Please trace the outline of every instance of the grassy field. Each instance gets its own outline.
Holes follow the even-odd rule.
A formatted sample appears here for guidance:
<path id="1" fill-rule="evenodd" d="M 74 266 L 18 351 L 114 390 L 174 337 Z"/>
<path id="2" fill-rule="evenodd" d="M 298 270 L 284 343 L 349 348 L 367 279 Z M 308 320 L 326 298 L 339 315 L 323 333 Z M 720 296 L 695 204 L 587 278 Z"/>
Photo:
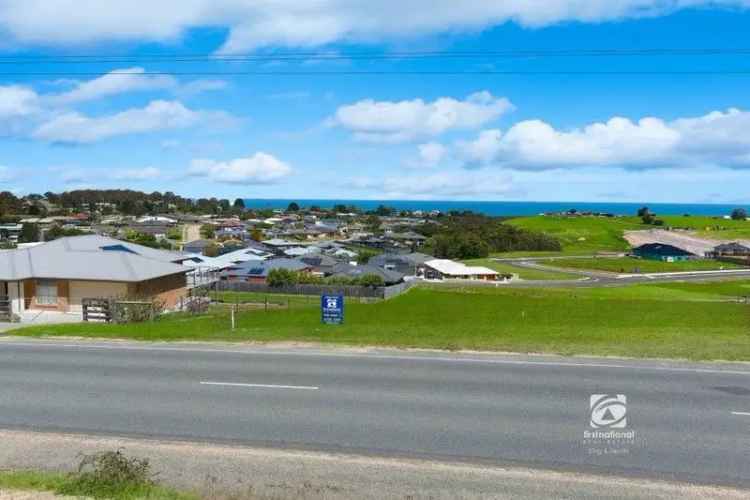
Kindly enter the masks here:
<path id="1" fill-rule="evenodd" d="M 657 226 L 643 225 L 639 217 L 619 217 L 615 218 L 591 217 L 534 216 L 511 219 L 506 222 L 523 228 L 545 232 L 558 238 L 563 246 L 563 253 L 572 255 L 591 254 L 600 251 L 626 251 L 629 247 L 623 236 L 624 231 L 653 229 Z M 664 227 L 684 228 L 694 230 L 699 237 L 721 240 L 750 239 L 750 221 L 738 221 L 702 216 L 658 216 L 665 222 Z M 518 255 L 535 255 L 523 252 Z M 549 253 L 537 254 L 537 256 L 549 255 Z"/>
<path id="2" fill-rule="evenodd" d="M 665 216 L 660 218 L 665 221 L 665 225 L 679 228 L 683 228 L 695 230 L 698 236 L 713 239 L 727 240 L 734 239 L 750 239 L 750 221 L 731 220 L 704 216 L 693 216 L 689 217 L 679 216 Z"/>
<path id="3" fill-rule="evenodd" d="M 535 216 L 510 219 L 508 223 L 522 228 L 544 232 L 558 238 L 563 246 L 563 252 L 567 254 L 590 254 L 599 251 L 626 251 L 629 247 L 623 236 L 624 231 L 643 229 L 647 227 L 640 223 L 640 219 L 634 218 L 576 217 L 550 216 Z"/>
<path id="4" fill-rule="evenodd" d="M 522 280 L 564 280 L 579 279 L 579 276 L 563 272 L 550 271 L 533 269 L 519 267 L 508 264 L 495 261 L 491 259 L 473 259 L 464 261 L 465 264 L 475 266 L 482 266 L 487 267 L 500 273 L 513 274 L 517 274 Z"/>
<path id="5" fill-rule="evenodd" d="M 743 267 L 736 264 L 706 260 L 697 260 L 673 262 L 667 262 L 627 257 L 617 258 L 569 258 L 557 260 L 546 264 L 556 267 L 590 270 L 599 270 L 617 273 L 631 273 L 635 272 L 648 273 L 699 271 L 726 269 L 739 269 Z"/>
<path id="6" fill-rule="evenodd" d="M 518 289 L 487 287 L 452 289 L 418 287 L 394 299 L 371 304 L 347 302 L 345 324 L 340 326 L 321 326 L 319 308 L 315 306 L 279 310 L 242 312 L 237 318 L 237 329 L 232 332 L 226 309 L 195 317 L 180 315 L 167 316 L 155 322 L 133 325 L 109 325 L 101 324 L 40 326 L 17 330 L 14 334 L 33 336 L 75 336 L 145 340 L 304 341 L 340 344 L 451 349 L 462 349 L 675 358 L 702 360 L 750 360 L 750 305 L 730 302 L 726 299 L 750 294 L 750 281 L 727 283 L 692 284 L 682 283 L 636 285 L 622 288 L 586 289 Z"/>

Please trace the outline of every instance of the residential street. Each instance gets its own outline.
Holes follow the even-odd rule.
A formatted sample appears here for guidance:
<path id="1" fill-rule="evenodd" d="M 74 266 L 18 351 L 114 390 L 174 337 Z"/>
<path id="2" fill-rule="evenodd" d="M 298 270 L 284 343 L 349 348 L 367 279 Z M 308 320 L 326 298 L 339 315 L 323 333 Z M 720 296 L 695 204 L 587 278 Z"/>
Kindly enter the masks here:
<path id="1" fill-rule="evenodd" d="M 750 441 L 750 367 L 745 365 L 665 363 L 593 359 L 374 351 L 287 349 L 230 346 L 55 342 L 8 339 L 0 341 L 0 428 L 68 432 L 197 441 L 319 451 L 341 451 L 359 454 L 516 465 L 743 486 L 750 486 L 750 464 L 746 459 Z M 633 433 L 627 437 L 585 441 L 583 431 L 592 431 L 589 407 L 592 393 L 627 396 L 627 427 L 613 430 Z"/>

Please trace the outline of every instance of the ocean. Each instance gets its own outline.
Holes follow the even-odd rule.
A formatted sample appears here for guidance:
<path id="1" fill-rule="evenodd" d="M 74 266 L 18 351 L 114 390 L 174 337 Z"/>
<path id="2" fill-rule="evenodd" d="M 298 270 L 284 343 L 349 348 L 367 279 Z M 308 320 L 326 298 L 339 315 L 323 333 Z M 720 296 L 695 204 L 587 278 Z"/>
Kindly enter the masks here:
<path id="1" fill-rule="evenodd" d="M 750 205 L 663 203 L 610 203 L 588 202 L 532 202 L 510 201 L 429 201 L 407 200 L 299 199 L 244 199 L 246 207 L 260 209 L 286 209 L 291 202 L 295 202 L 302 207 L 318 206 L 322 208 L 329 208 L 337 204 L 352 205 L 364 210 L 371 210 L 383 205 L 402 210 L 414 210 L 447 212 L 453 210 L 468 210 L 490 216 L 522 216 L 535 215 L 546 212 L 556 212 L 570 210 L 611 213 L 618 215 L 635 215 L 639 207 L 648 206 L 652 212 L 658 215 L 680 215 L 684 214 L 710 216 L 720 216 L 729 215 L 734 208 L 744 208 L 750 212 Z"/>

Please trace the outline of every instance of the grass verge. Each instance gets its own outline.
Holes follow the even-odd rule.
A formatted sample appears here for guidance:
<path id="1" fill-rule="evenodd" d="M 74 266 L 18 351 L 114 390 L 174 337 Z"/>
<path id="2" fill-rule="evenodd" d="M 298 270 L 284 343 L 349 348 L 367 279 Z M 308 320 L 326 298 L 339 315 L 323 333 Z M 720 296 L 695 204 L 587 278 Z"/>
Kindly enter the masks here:
<path id="1" fill-rule="evenodd" d="M 530 281 L 547 280 L 572 280 L 581 278 L 579 276 L 568 273 L 562 272 L 541 270 L 516 266 L 507 263 L 499 262 L 489 259 L 475 259 L 463 261 L 465 264 L 473 266 L 483 266 L 494 270 L 500 273 L 509 274 L 517 274 L 521 279 Z"/>
<path id="2" fill-rule="evenodd" d="M 645 284 L 614 288 L 566 289 L 481 287 L 449 288 L 418 287 L 391 300 L 370 304 L 347 302 L 344 326 L 321 325 L 319 306 L 272 310 L 252 310 L 238 313 L 235 330 L 231 330 L 227 308 L 215 309 L 203 316 L 169 315 L 151 323 L 119 325 L 87 324 L 45 325 L 16 330 L 14 335 L 37 336 L 73 336 L 160 341 L 292 341 L 415 348 L 458 349 L 603 355 L 704 360 L 750 360 L 750 305 L 731 301 L 750 294 L 750 282 Z"/>
<path id="3" fill-rule="evenodd" d="M 702 271 L 729 269 L 740 269 L 744 267 L 736 264 L 709 260 L 696 260 L 672 262 L 667 262 L 629 257 L 617 257 L 615 258 L 569 258 L 552 261 L 546 264 L 556 267 L 589 270 L 598 270 L 619 273 L 656 273 Z"/>

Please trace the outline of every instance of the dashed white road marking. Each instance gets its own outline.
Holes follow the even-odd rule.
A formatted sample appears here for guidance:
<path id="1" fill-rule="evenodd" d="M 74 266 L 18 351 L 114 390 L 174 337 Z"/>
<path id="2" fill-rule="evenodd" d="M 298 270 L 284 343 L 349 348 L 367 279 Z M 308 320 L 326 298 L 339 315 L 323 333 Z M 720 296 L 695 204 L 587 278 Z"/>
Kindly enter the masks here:
<path id="1" fill-rule="evenodd" d="M 313 386 L 302 386 L 286 385 L 264 384 L 241 383 L 227 382 L 201 381 L 200 384 L 210 386 L 222 386 L 237 387 L 256 388 L 279 389 L 304 390 L 319 390 L 319 387 Z"/>
<path id="2" fill-rule="evenodd" d="M 750 416 L 750 412 L 743 412 L 731 411 L 732 415 L 741 416 Z"/>

